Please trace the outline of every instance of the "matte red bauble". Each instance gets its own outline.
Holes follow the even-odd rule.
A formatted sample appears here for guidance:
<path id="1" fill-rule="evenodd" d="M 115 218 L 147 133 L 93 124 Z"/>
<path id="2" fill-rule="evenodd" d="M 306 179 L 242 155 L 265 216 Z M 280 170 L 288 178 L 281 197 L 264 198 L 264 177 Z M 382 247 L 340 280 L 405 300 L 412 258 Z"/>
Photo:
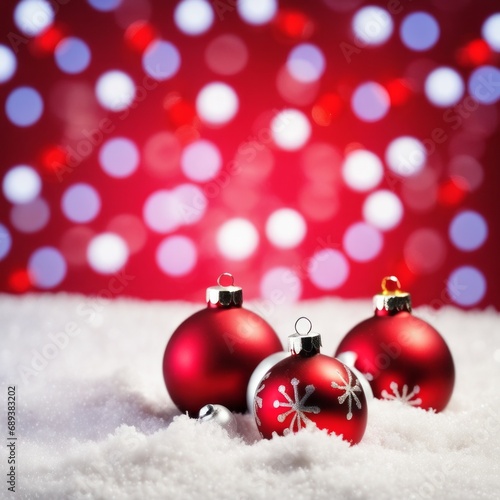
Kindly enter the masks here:
<path id="1" fill-rule="evenodd" d="M 338 360 L 320 353 L 321 339 L 320 335 L 309 331 L 305 334 L 295 333 L 289 337 L 290 356 L 275 364 L 263 377 L 256 391 L 254 401 L 254 412 L 255 420 L 262 437 L 270 439 L 275 435 L 286 435 L 292 432 L 296 432 L 308 426 L 314 426 L 339 435 L 351 443 L 358 443 L 364 434 L 367 421 L 367 406 L 365 396 L 359 380 L 348 367 Z"/>
<path id="2" fill-rule="evenodd" d="M 454 385 L 455 371 L 451 352 L 441 335 L 429 324 L 411 314 L 411 298 L 408 293 L 401 291 L 399 282 L 395 276 L 383 278 L 381 293 L 374 296 L 375 315 L 355 326 L 344 338 L 337 349 L 335 356 L 348 352 L 354 361 L 354 365 L 369 381 L 375 397 L 385 399 L 398 400 L 413 406 L 440 411 L 445 408 L 451 397 Z"/>
<path id="3" fill-rule="evenodd" d="M 181 411 L 196 416 L 202 407 L 210 403 L 220 404 L 235 412 L 243 412 L 247 410 L 246 391 L 248 382 L 253 371 L 262 360 L 273 353 L 282 350 L 281 342 L 269 324 L 258 315 L 242 307 L 242 289 L 232 284 L 233 280 L 231 275 L 224 273 L 218 280 L 219 285 L 207 288 L 207 308 L 192 315 L 181 324 L 172 335 L 166 347 L 163 362 L 163 371 L 165 383 L 171 399 Z M 220 281 L 225 278 L 230 278 L 232 285 L 222 286 Z"/>

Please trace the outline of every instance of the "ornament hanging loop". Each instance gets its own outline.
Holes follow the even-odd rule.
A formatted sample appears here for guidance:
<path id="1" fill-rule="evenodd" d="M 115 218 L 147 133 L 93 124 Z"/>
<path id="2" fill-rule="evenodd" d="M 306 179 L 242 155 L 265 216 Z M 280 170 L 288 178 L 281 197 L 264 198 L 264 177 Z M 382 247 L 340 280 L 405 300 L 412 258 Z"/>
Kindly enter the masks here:
<path id="1" fill-rule="evenodd" d="M 398 294 L 398 292 L 401 292 L 401 284 L 399 280 L 396 276 L 392 275 L 393 276 L 387 276 L 382 279 L 381 286 L 383 294 Z"/>
<path id="2" fill-rule="evenodd" d="M 299 317 L 296 322 L 294 327 L 295 331 L 298 335 L 303 335 L 303 336 L 307 335 L 311 332 L 312 328 L 312 323 L 307 317 L 303 316 L 304 317 Z M 306 331 L 299 331 L 298 327 L 299 323 L 303 320 L 305 320 L 308 324 L 308 330 Z"/>
<path id="3" fill-rule="evenodd" d="M 233 286 L 234 284 L 234 278 L 232 274 L 231 273 L 223 272 L 225 273 L 220 274 L 217 280 L 218 285 L 222 287 L 226 287 Z M 223 280 L 227 282 L 226 278 L 231 281 L 230 282 L 229 284 L 224 284 L 220 282 Z"/>

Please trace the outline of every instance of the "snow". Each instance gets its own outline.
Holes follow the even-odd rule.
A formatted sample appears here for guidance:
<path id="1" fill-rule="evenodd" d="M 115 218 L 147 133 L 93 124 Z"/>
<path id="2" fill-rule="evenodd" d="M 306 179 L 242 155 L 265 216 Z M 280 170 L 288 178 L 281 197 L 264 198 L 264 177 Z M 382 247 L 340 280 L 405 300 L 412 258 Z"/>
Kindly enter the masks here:
<path id="1" fill-rule="evenodd" d="M 233 437 L 215 423 L 201 423 L 180 414 L 168 398 L 161 375 L 162 357 L 167 340 L 179 323 L 204 305 L 178 302 L 145 302 L 122 298 L 111 301 L 68 294 L 15 296 L 0 295 L 2 339 L 0 354 L 0 374 L 5 401 L 8 386 L 16 385 L 17 421 L 17 499 L 264 499 L 275 498 L 314 499 L 358 498 L 362 499 L 425 498 L 465 499 L 476 498 L 499 498 L 500 481 L 500 315 L 493 310 L 464 312 L 448 306 L 437 311 L 422 307 L 414 312 L 442 332 L 453 354 L 457 373 L 455 391 L 447 409 L 439 415 L 393 401 L 372 400 L 369 405 L 368 425 L 362 442 L 352 447 L 338 437 L 313 429 L 270 440 L 261 439 L 251 415 L 237 415 L 238 435 Z M 371 315 L 371 302 L 326 299 L 266 307 L 267 319 L 279 333 L 284 345 L 297 317 L 306 315 L 323 338 L 323 354 L 331 354 L 344 334 L 358 322 Z M 7 462 L 2 445 L 1 469 L 6 474 Z M 257 311 L 265 309 L 256 301 L 245 305 Z M 0 497 L 7 498 L 7 484 L 3 481 Z"/>

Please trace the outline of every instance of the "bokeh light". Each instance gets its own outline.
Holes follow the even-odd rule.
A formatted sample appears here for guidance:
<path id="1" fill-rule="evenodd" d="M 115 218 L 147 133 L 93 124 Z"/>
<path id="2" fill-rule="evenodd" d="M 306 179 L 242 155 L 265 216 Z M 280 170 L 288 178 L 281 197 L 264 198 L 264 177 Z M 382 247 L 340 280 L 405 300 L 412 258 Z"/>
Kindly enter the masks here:
<path id="1" fill-rule="evenodd" d="M 112 11 L 118 8 L 121 4 L 123 0 L 87 0 L 90 5 L 95 9 L 99 11 L 104 12 Z"/>
<path id="2" fill-rule="evenodd" d="M 300 213 L 295 210 L 288 208 L 284 208 L 274 211 L 268 218 L 265 229 L 267 237 L 272 244 L 279 248 L 293 248 L 300 244 L 305 237 L 307 228 L 305 220 Z"/>
<path id="3" fill-rule="evenodd" d="M 129 255 L 129 251 L 125 241 L 119 236 L 110 232 L 106 232 L 95 236 L 90 242 L 87 249 L 87 255 L 88 263 L 95 272 L 103 274 L 112 274 L 120 270 L 127 262 Z"/>
<path id="4" fill-rule="evenodd" d="M 372 152 L 365 150 L 356 150 L 347 154 L 342 167 L 342 175 L 345 183 L 352 189 L 356 191 L 367 191 L 377 186 L 380 182 L 383 176 L 383 166 L 381 160 Z"/>
<path id="5" fill-rule="evenodd" d="M 238 73 L 243 70 L 247 63 L 249 56 L 247 47 L 242 39 L 235 35 L 231 34 L 225 34 L 219 36 L 209 43 L 205 51 L 205 60 L 208 67 L 217 74 L 226 75 L 233 75 Z"/>
<path id="6" fill-rule="evenodd" d="M 181 160 L 181 167 L 184 174 L 191 180 L 201 182 L 209 180 L 216 176 L 222 165 L 222 158 L 219 150 L 215 144 L 207 140 L 201 139 L 188 145 L 182 153 Z"/>
<path id="7" fill-rule="evenodd" d="M 383 8 L 376 6 L 367 6 L 360 9 L 355 15 L 352 22 L 352 28 L 356 38 L 366 45 L 380 45 L 386 42 L 392 34 L 393 30 L 393 23 L 391 15 Z"/>
<path id="8" fill-rule="evenodd" d="M 366 222 L 383 231 L 392 229 L 398 225 L 402 219 L 404 210 L 401 202 L 397 195 L 390 191 L 386 190 L 379 190 L 369 195 L 366 199 L 363 205 L 363 216 Z"/>
<path id="9" fill-rule="evenodd" d="M 236 6 L 238 13 L 243 20 L 249 24 L 254 25 L 260 25 L 265 24 L 272 20 L 276 14 L 278 9 L 278 5 L 276 0 L 239 0 L 236 4 Z"/>
<path id="10" fill-rule="evenodd" d="M 428 76 L 425 82 L 425 93 L 430 102 L 439 107 L 448 107 L 454 105 L 462 98 L 464 91 L 464 84 L 462 79 L 458 72 L 451 68 L 445 67 L 440 67 L 431 72 Z"/>
<path id="11" fill-rule="evenodd" d="M 46 30 L 53 22 L 54 18 L 54 11 L 49 1 L 45 0 L 22 0 L 17 5 L 14 11 L 14 20 L 16 25 L 23 34 L 27 36 L 34 36 L 39 34 Z"/>
<path id="12" fill-rule="evenodd" d="M 181 65 L 181 58 L 178 49 L 170 42 L 162 40 L 154 40 L 149 44 L 144 53 L 142 59 L 142 65 L 145 72 L 154 79 L 159 81 L 163 81 L 171 78 L 178 72 Z"/>
<path id="13" fill-rule="evenodd" d="M 378 121 L 386 116 L 390 108 L 390 98 L 388 92 L 379 84 L 375 82 L 366 82 L 357 87 L 352 95 L 351 106 L 354 113 L 361 121 L 372 122 Z"/>
<path id="14" fill-rule="evenodd" d="M 231 121 L 238 111 L 239 103 L 238 97 L 235 91 L 227 84 L 220 82 L 213 82 L 203 87 L 200 91 L 196 99 L 196 107 L 198 114 L 202 120 L 210 124 L 217 125 L 221 125 Z"/>
<path id="15" fill-rule="evenodd" d="M 468 85 L 469 94 L 478 102 L 485 105 L 496 103 L 500 98 L 500 87 L 497 83 L 500 79 L 500 69 L 490 65 L 481 66 L 473 71 L 469 78 Z"/>
<path id="16" fill-rule="evenodd" d="M 488 235 L 488 226 L 483 216 L 477 212 L 470 210 L 465 210 L 456 215 L 452 220 L 449 229 L 449 237 L 453 244 L 459 249 L 463 251 L 473 251 L 481 247 L 484 243 Z"/>
<path id="17" fill-rule="evenodd" d="M 57 45 L 55 49 L 54 55 L 56 63 L 60 70 L 69 74 L 76 74 L 80 73 L 86 69 L 90 63 L 91 59 L 91 53 L 89 47 L 82 39 L 75 37 L 67 37 L 60 41 Z"/>
<path id="18" fill-rule="evenodd" d="M 350 270 L 348 261 L 342 253 L 335 249 L 327 248 L 314 253 L 311 258 L 308 267 L 308 276 L 312 283 L 320 290 L 334 290 L 342 286 L 346 281 L 349 275 Z"/>
<path id="19" fill-rule="evenodd" d="M 77 223 L 86 223 L 92 221 L 99 213 L 101 206 L 100 196 L 95 188 L 85 183 L 77 183 L 66 189 L 61 199 L 61 209 L 65 216 L 71 221 Z"/>
<path id="20" fill-rule="evenodd" d="M 406 264 L 411 271 L 416 274 L 430 274 L 438 270 L 446 259 L 446 244 L 443 237 L 437 230 L 430 228 L 420 228 L 411 233 L 405 243 L 403 252 Z"/>
<path id="21" fill-rule="evenodd" d="M 495 13 L 487 18 L 484 22 L 482 26 L 481 33 L 484 39 L 493 50 L 500 53 L 500 13 Z"/>
<path id="22" fill-rule="evenodd" d="M 12 207 L 10 214 L 10 220 L 12 225 L 19 231 L 25 233 L 34 233 L 44 228 L 48 223 L 50 219 L 50 207 L 46 200 L 42 198 L 37 198 L 28 203 L 19 204 Z"/>
<path id="23" fill-rule="evenodd" d="M 315 45 L 308 43 L 304 43 L 294 47 L 290 53 L 287 60 L 287 68 L 291 75 L 297 80 L 304 82 L 312 82 L 318 80 L 323 74 L 325 70 L 325 58 L 321 50 Z"/>
<path id="24" fill-rule="evenodd" d="M 447 291 L 452 300 L 457 304 L 462 306 L 469 307 L 474 305 L 481 301 L 485 294 L 487 289 L 486 280 L 482 272 L 472 266 L 461 266 L 453 271 L 450 275 L 447 282 Z"/>
<path id="25" fill-rule="evenodd" d="M 65 278 L 67 271 L 67 264 L 63 256 L 60 251 L 53 247 L 46 246 L 40 248 L 33 252 L 28 261 L 28 272 L 31 283 L 38 288 L 43 289 L 52 289 L 61 283 Z"/>
<path id="26" fill-rule="evenodd" d="M 13 51 L 9 47 L 0 44 L 0 83 L 3 83 L 11 79 L 16 71 L 17 67 L 17 60 Z"/>
<path id="27" fill-rule="evenodd" d="M 40 118 L 44 109 L 43 99 L 38 91 L 31 87 L 24 86 L 14 89 L 9 95 L 5 103 L 5 112 L 12 123 L 20 127 L 27 127 L 36 123 Z"/>
<path id="28" fill-rule="evenodd" d="M 10 233 L 8 229 L 5 225 L 0 223 L 0 260 L 3 260 L 8 254 L 11 248 L 12 244 L 12 238 Z"/>
<path id="29" fill-rule="evenodd" d="M 176 25 L 184 34 L 194 36 L 201 35 L 211 28 L 214 18 L 214 13 L 209 2 L 205 0 L 181 0 L 176 7 L 174 11 L 174 20 Z"/>
<path id="30" fill-rule="evenodd" d="M 126 109 L 132 102 L 135 96 L 135 84 L 129 75 L 119 70 L 112 70 L 106 72 L 99 77 L 97 81 L 95 90 L 97 99 L 103 108 L 116 112 Z"/>
<path id="31" fill-rule="evenodd" d="M 115 138 L 107 140 L 99 150 L 99 162 L 102 168 L 109 176 L 117 178 L 123 178 L 132 175 L 136 170 L 140 161 L 140 155 L 137 147 L 132 140 L 122 137 L 115 137 Z"/>
<path id="32" fill-rule="evenodd" d="M 426 150 L 422 142 L 414 137 L 408 136 L 401 136 L 390 142 L 385 153 L 385 159 L 390 169 L 395 173 L 401 176 L 406 177 L 413 176 L 422 170 L 425 165 L 427 158 Z"/>
<path id="33" fill-rule="evenodd" d="M 368 224 L 362 222 L 358 222 L 350 226 L 345 233 L 343 239 L 343 248 L 346 254 L 353 260 L 359 262 L 365 262 L 370 261 L 379 255 L 383 247 L 383 236 L 377 229 Z"/>
<path id="34" fill-rule="evenodd" d="M 401 24 L 400 31 L 401 40 L 406 47 L 415 51 L 426 51 L 433 47 L 438 41 L 440 34 L 439 24 L 433 16 L 425 12 L 413 12 L 405 17 Z"/>
<path id="35" fill-rule="evenodd" d="M 191 272 L 195 266 L 197 261 L 197 250 L 196 246 L 192 240 L 184 236 L 171 236 L 163 240 L 158 247 L 156 253 L 156 262 L 161 271 L 170 276 L 176 277 L 185 275 Z"/>
<path id="36" fill-rule="evenodd" d="M 296 302 L 300 299 L 302 292 L 302 285 L 299 276 L 290 268 L 283 266 L 278 266 L 270 269 L 264 273 L 260 282 L 260 294 L 263 298 L 271 301 L 277 304 L 288 304 Z"/>
<path id="37" fill-rule="evenodd" d="M 306 116 L 301 111 L 294 109 L 286 109 L 276 114 L 271 123 L 271 130 L 274 141 L 279 148 L 289 151 L 294 151 L 300 149 L 308 140 L 311 134 L 311 126 Z"/>
<path id="38" fill-rule="evenodd" d="M 259 235 L 254 225 L 246 219 L 242 218 L 233 218 L 222 224 L 217 233 L 217 246 L 220 253 L 225 257 L 232 260 L 243 260 L 251 256 L 255 251 L 259 243 Z"/>
<path id="39" fill-rule="evenodd" d="M 13 203 L 28 203 L 34 200 L 39 194 L 41 190 L 42 184 L 40 176 L 32 167 L 24 165 L 19 165 L 8 170 L 3 179 L 2 188 L 5 198 Z"/>

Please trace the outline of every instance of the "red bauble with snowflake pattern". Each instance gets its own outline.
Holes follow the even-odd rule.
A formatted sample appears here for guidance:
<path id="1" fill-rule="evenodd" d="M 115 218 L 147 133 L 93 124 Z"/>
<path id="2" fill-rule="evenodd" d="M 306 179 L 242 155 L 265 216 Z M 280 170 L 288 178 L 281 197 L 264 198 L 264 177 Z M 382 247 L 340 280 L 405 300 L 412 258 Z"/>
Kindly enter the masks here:
<path id="1" fill-rule="evenodd" d="M 437 411 L 443 410 L 450 400 L 454 386 L 455 374 L 454 364 L 450 350 L 441 335 L 429 324 L 411 314 L 411 298 L 408 293 L 401 291 L 399 282 L 395 276 L 383 278 L 381 293 L 374 296 L 374 316 L 360 323 L 348 332 L 337 349 L 335 355 L 348 352 L 355 366 L 369 381 L 375 397 L 383 399 L 398 400 L 409 405 Z"/>
<path id="2" fill-rule="evenodd" d="M 358 443 L 364 434 L 367 422 L 367 405 L 364 393 L 359 380 L 349 368 L 338 360 L 320 353 L 321 339 L 320 335 L 309 331 L 305 334 L 296 333 L 289 336 L 290 356 L 277 363 L 265 374 L 257 388 L 254 399 L 254 414 L 256 423 L 262 437 L 269 439 L 276 435 L 286 435 L 309 426 L 315 426 L 341 436 L 352 444 Z"/>
<path id="3" fill-rule="evenodd" d="M 248 382 L 257 365 L 266 357 L 282 349 L 282 345 L 274 330 L 262 317 L 242 307 L 242 288 L 234 286 L 232 275 L 225 273 L 219 277 L 218 286 L 207 287 L 207 307 L 190 316 L 173 333 L 166 347 L 163 360 L 163 373 L 166 386 L 171 399 L 181 411 L 196 416 L 201 408 L 210 403 L 216 403 L 236 412 L 245 412 L 247 408 L 246 393 Z M 231 284 L 225 286 L 221 280 L 229 279 Z"/>

